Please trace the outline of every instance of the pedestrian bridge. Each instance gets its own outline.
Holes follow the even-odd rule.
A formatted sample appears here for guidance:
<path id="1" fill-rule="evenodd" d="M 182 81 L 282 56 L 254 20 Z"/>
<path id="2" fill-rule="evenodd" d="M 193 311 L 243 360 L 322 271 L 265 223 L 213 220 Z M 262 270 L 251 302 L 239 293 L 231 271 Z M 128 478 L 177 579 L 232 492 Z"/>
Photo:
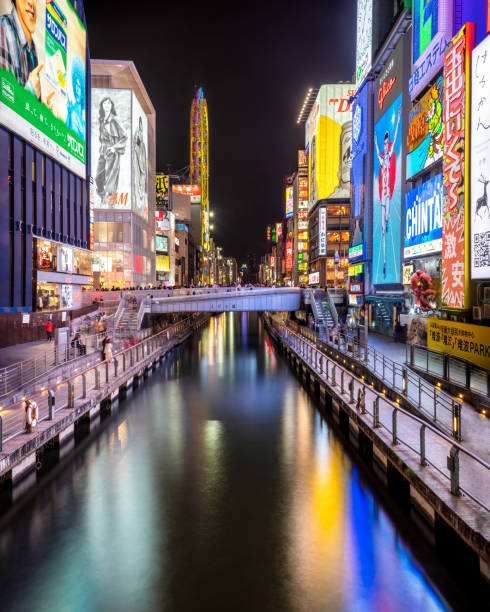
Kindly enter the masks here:
<path id="1" fill-rule="evenodd" d="M 302 296 L 302 288 L 234 288 L 204 289 L 188 290 L 188 295 L 176 295 L 165 297 L 155 296 L 142 300 L 140 311 L 141 319 L 145 313 L 205 312 L 246 311 L 294 311 L 300 308 Z"/>

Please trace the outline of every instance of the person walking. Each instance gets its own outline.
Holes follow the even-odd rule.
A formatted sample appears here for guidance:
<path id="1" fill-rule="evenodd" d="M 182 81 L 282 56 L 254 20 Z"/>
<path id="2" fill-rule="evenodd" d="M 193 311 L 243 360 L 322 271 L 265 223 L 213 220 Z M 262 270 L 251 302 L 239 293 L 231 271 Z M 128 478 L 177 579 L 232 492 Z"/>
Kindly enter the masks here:
<path id="1" fill-rule="evenodd" d="M 110 338 L 107 338 L 107 341 L 104 348 L 104 360 L 108 362 L 112 362 L 113 356 L 112 347 L 112 343 Z"/>
<path id="2" fill-rule="evenodd" d="M 41 324 L 45 327 L 46 330 L 48 343 L 49 342 L 51 342 L 53 337 L 53 323 L 50 319 L 48 322 L 49 323 L 45 323 Z"/>

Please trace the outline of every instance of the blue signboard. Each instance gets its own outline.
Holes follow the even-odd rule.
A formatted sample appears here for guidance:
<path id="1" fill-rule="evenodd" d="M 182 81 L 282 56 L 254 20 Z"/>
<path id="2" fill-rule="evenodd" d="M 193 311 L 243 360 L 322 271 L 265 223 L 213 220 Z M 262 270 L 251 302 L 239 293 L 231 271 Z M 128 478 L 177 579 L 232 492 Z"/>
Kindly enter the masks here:
<path id="1" fill-rule="evenodd" d="M 442 248 L 442 172 L 433 178 L 407 193 L 405 197 L 405 222 L 404 245 L 404 256 L 407 258 L 441 252 Z"/>
<path id="2" fill-rule="evenodd" d="M 373 194 L 373 233 L 372 274 L 373 284 L 385 284 L 400 283 L 401 229 L 402 160 L 401 153 L 402 132 L 401 123 L 403 93 L 400 93 L 375 126 L 374 135 Z"/>
<path id="3" fill-rule="evenodd" d="M 359 91 L 355 101 L 352 107 L 352 156 L 351 171 L 352 197 L 352 215 L 354 222 L 352 233 L 351 247 L 360 246 L 362 247 L 357 249 L 350 250 L 349 259 L 361 259 L 364 255 L 364 202 L 365 182 L 364 169 L 368 143 L 368 115 L 369 93 L 369 83 L 365 83 Z"/>

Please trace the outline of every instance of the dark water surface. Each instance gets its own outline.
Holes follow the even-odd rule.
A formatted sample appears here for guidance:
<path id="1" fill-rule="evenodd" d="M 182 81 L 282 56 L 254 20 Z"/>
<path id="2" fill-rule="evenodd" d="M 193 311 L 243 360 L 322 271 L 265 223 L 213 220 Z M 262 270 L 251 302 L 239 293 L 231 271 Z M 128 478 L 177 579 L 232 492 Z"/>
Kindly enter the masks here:
<path id="1" fill-rule="evenodd" d="M 203 333 L 181 349 L 171 364 L 164 366 L 120 408 L 120 413 L 77 451 L 73 460 L 44 480 L 0 532 L 0 609 L 9 611 L 162 610 L 290 611 L 344 610 L 421 611 L 460 607 L 464 594 L 410 524 L 362 469 L 358 468 L 275 349 L 256 314 L 229 313 L 213 318 Z"/>

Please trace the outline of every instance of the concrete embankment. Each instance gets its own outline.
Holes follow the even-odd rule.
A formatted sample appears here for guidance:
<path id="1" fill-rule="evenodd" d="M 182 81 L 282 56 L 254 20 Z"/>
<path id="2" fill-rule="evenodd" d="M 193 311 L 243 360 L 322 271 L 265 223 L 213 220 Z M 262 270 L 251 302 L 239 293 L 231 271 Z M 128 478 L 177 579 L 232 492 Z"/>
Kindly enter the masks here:
<path id="1" fill-rule="evenodd" d="M 390 494 L 453 568 L 470 576 L 481 577 L 490 584 L 490 514 L 485 503 L 478 503 L 460 490 L 454 490 L 455 482 L 444 476 L 443 469 L 452 470 L 451 461 L 459 461 L 458 453 L 452 453 L 458 445 L 439 433 L 446 446 L 439 444 L 435 433 L 426 446 L 424 437 L 422 457 L 418 446 L 419 438 L 432 429 L 415 416 L 412 436 L 407 436 L 408 444 L 401 440 L 402 409 L 377 393 L 349 370 L 349 364 L 344 368 L 330 360 L 305 339 L 298 336 L 293 343 L 265 316 L 264 318 L 268 331 L 305 387 L 316 397 L 321 411 L 330 419 L 348 444 L 352 446 L 360 459 L 387 488 Z M 489 487 L 488 466 L 474 463 L 475 474 L 471 474 L 469 462 L 464 464 L 464 477 L 484 499 Z M 390 424 L 393 413 L 393 428 L 383 421 L 377 397 L 393 409 L 389 413 Z M 368 399 L 374 410 L 380 413 L 371 413 L 366 408 Z M 405 418 L 404 428 L 409 431 L 407 423 L 411 419 Z"/>

